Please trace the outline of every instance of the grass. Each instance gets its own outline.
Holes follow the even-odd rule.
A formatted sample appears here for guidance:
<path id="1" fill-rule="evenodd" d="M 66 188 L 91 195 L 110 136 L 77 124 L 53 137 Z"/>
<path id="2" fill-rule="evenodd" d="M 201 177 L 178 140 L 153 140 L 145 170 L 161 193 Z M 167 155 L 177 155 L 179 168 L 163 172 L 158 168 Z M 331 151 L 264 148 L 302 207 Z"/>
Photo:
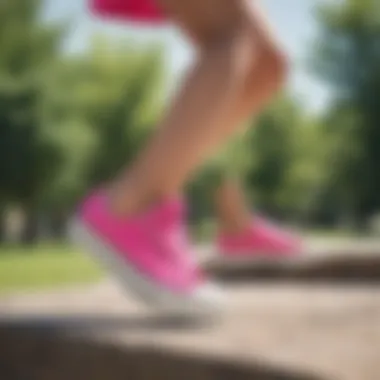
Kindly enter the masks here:
<path id="1" fill-rule="evenodd" d="M 0 246 L 0 295 L 17 291 L 45 289 L 68 285 L 84 284 L 98 281 L 102 277 L 102 273 L 97 265 L 84 255 L 76 251 L 68 245 L 44 244 L 33 248 L 7 247 Z M 215 225 L 211 222 L 207 222 L 193 229 L 194 236 L 198 242 L 202 242 L 209 241 L 211 236 L 215 233 Z M 346 238 L 350 236 L 340 231 L 313 231 L 305 236 L 316 238 L 323 238 L 327 239 L 340 238 Z"/>
<path id="2" fill-rule="evenodd" d="M 99 280 L 102 276 L 100 269 L 91 261 L 85 256 L 75 251 L 68 246 L 60 245 L 43 245 L 33 248 L 7 247 L 0 247 L 0 294 L 9 293 L 13 291 L 43 289 L 59 286 L 66 285 L 90 283 Z"/>

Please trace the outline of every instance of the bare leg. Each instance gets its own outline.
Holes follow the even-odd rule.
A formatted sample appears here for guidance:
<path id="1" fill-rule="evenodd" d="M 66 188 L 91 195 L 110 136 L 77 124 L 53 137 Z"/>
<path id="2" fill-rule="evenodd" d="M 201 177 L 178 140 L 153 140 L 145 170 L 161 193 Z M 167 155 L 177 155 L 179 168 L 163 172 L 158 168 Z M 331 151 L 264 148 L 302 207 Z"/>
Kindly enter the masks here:
<path id="1" fill-rule="evenodd" d="M 251 221 L 252 217 L 250 211 L 249 206 L 244 194 L 244 190 L 240 179 L 225 175 L 218 184 L 214 196 L 214 205 L 220 228 L 224 231 L 238 231 L 245 228 Z M 233 114 L 232 117 L 237 124 L 245 121 L 250 117 L 252 108 L 257 107 L 258 112 L 260 105 L 263 106 L 272 99 L 279 87 L 281 80 L 279 73 L 275 66 L 271 66 L 270 60 L 267 64 L 263 58 L 257 65 L 262 67 L 260 80 L 254 82 L 254 77 L 248 86 L 247 86 L 242 101 Z"/>
<path id="2" fill-rule="evenodd" d="M 263 38 L 265 41 L 265 48 L 259 59 L 257 66 L 257 70 L 252 73 L 244 91 L 240 102 L 231 115 L 231 119 L 237 124 L 244 122 L 252 115 L 254 115 L 271 100 L 283 83 L 286 71 L 285 68 L 285 60 L 282 56 L 279 46 L 263 17 L 261 17 L 260 10 L 256 7 L 256 23 L 262 31 Z M 240 180 L 226 175 L 219 184 L 215 192 L 214 199 L 215 208 L 219 224 L 219 228 L 224 231 L 232 232 L 239 231 L 247 227 L 251 222 L 252 217 L 244 193 L 243 187 Z"/>
<path id="3" fill-rule="evenodd" d="M 233 233 L 241 231 L 247 227 L 251 221 L 251 217 L 243 189 L 243 187 L 239 180 L 239 179 L 226 176 L 217 188 L 214 195 L 214 201 L 219 230 L 224 232 Z"/>
<path id="4" fill-rule="evenodd" d="M 249 0 L 194 0 L 190 1 L 160 0 L 160 2 L 185 30 L 197 42 L 199 49 L 199 58 L 178 96 L 177 100 L 170 109 L 159 130 L 117 186 L 113 204 L 116 211 L 127 213 L 136 212 L 148 203 L 178 192 L 189 176 L 216 147 L 222 143 L 238 128 L 241 117 L 233 116 L 240 108 L 247 81 L 254 77 L 259 79 L 258 63 L 267 50 L 267 43 L 262 34 L 262 30 L 256 26 Z M 261 89 L 261 93 L 250 94 L 249 108 L 255 110 L 262 107 L 265 90 Z M 268 57 L 278 57 L 267 53 Z"/>

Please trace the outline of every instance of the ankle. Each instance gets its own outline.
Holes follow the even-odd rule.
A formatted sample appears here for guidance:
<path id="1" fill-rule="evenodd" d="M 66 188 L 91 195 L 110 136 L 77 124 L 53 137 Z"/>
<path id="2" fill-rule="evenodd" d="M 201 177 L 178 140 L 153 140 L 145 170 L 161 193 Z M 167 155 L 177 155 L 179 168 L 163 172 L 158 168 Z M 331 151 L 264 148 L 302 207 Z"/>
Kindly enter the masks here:
<path id="1" fill-rule="evenodd" d="M 241 233 L 242 232 L 246 230 L 249 226 L 251 221 L 249 216 L 244 215 L 239 217 L 224 219 L 219 219 L 218 225 L 219 233 L 224 234 L 228 234 L 228 235 Z"/>
<path id="2" fill-rule="evenodd" d="M 154 202 L 153 197 L 148 197 L 147 195 L 140 191 L 129 183 L 118 183 L 109 187 L 108 191 L 109 201 L 110 207 L 113 214 L 120 216 L 130 216 L 142 213 Z"/>
<path id="3" fill-rule="evenodd" d="M 171 199 L 179 199 L 180 197 L 175 194 L 169 194 L 151 191 L 146 191 L 145 189 L 141 189 L 137 186 L 133 185 L 132 182 L 127 182 L 121 183 L 119 182 L 110 187 L 108 191 L 109 196 L 110 208 L 115 215 L 122 216 L 128 216 L 139 215 L 149 210 L 153 207 Z"/>

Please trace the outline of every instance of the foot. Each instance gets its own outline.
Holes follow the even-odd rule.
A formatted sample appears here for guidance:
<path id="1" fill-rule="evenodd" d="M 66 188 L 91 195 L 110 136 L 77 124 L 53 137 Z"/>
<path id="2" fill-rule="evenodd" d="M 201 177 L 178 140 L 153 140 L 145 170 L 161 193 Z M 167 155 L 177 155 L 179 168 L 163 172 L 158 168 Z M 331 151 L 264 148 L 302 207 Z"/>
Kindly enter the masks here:
<path id="1" fill-rule="evenodd" d="M 218 306 L 220 294 L 216 287 L 205 281 L 195 261 L 195 256 L 188 241 L 182 220 L 182 203 L 177 201 L 167 201 L 138 216 L 126 218 L 118 218 L 109 211 L 107 195 L 96 194 L 89 197 L 80 208 L 79 212 L 71 227 L 71 234 L 73 239 L 91 253 L 131 291 L 147 304 L 175 311 L 185 312 L 198 311 L 208 311 Z"/>
<path id="2" fill-rule="evenodd" d="M 268 260 L 290 258 L 295 256 L 300 253 L 302 246 L 301 239 L 261 218 L 256 217 L 246 229 L 236 233 L 220 233 L 217 240 L 218 249 L 221 255 L 232 258 L 252 258 Z"/>

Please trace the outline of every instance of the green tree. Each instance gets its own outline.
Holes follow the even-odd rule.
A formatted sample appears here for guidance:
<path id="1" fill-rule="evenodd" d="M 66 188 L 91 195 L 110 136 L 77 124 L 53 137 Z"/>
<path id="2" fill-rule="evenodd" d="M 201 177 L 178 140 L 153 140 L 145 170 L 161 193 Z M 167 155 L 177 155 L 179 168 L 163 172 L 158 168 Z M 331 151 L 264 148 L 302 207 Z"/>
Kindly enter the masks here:
<path id="1" fill-rule="evenodd" d="M 55 169 L 56 159 L 56 154 L 42 129 L 39 121 L 40 99 L 41 87 L 45 79 L 46 72 L 56 59 L 62 32 L 62 26 L 49 26 L 42 23 L 40 18 L 42 1 L 34 0 L 15 0 L 1 4 L 0 9 L 0 162 L 0 204 L 12 199 L 20 203 L 23 207 L 29 222 L 25 231 L 25 240 L 33 240 L 35 224 L 34 220 L 37 201 L 41 188 Z"/>
<path id="2" fill-rule="evenodd" d="M 92 164 L 92 169 L 89 174 L 91 183 L 97 184 L 112 178 L 131 161 L 154 126 L 161 111 L 164 97 L 164 86 L 165 72 L 162 52 L 159 46 L 153 46 L 137 49 L 132 46 L 113 56 L 107 47 L 103 46 L 97 49 L 95 56 L 98 65 L 102 65 L 109 70 L 109 101 L 104 102 L 103 105 L 92 109 L 91 116 L 91 122 L 98 135 L 98 145 L 94 152 Z"/>
<path id="3" fill-rule="evenodd" d="M 361 223 L 380 207 L 380 130 L 378 123 L 380 116 L 380 3 L 376 0 L 345 0 L 336 4 L 326 4 L 318 11 L 318 18 L 321 28 L 320 36 L 317 42 L 314 57 L 314 66 L 319 76 L 327 81 L 332 91 L 332 106 L 326 119 L 327 135 L 331 137 L 332 149 L 331 148 L 328 189 L 339 202 L 341 208 L 351 215 L 357 222 Z"/>
<path id="4" fill-rule="evenodd" d="M 96 39 L 90 49 L 79 56 L 68 57 L 57 66 L 44 97 L 44 124 L 49 131 L 60 154 L 60 169 L 44 189 L 44 208 L 54 219 L 59 218 L 64 221 L 76 201 L 88 188 L 109 180 L 123 167 L 129 162 L 150 132 L 161 109 L 164 91 L 163 85 L 165 71 L 160 47 L 139 47 L 133 42 L 120 46 L 114 41 Z"/>
<path id="5" fill-rule="evenodd" d="M 289 97 L 283 95 L 274 101 L 262 114 L 256 123 L 256 126 L 250 130 L 247 136 L 247 141 L 248 147 L 251 153 L 251 165 L 247 177 L 248 183 L 252 196 L 253 200 L 257 207 L 271 213 L 285 212 L 284 195 L 285 188 L 296 156 L 296 142 L 297 130 L 303 127 L 303 117 L 297 104 Z"/>

